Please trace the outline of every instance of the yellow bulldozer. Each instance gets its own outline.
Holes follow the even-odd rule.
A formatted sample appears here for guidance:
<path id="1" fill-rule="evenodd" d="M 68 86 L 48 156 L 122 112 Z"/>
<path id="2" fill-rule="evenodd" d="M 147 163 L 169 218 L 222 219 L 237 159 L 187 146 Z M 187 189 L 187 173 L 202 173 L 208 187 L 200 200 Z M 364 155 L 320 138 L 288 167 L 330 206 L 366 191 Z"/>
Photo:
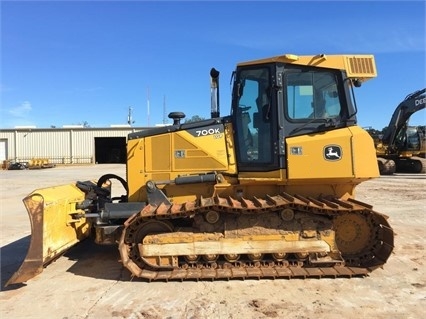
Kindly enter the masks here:
<path id="1" fill-rule="evenodd" d="M 42 272 L 43 268 L 73 245 L 93 234 L 97 244 L 115 244 L 121 255 L 120 261 L 132 276 L 151 281 L 251 278 L 272 278 L 343 277 L 364 276 L 385 264 L 393 249 L 394 235 L 387 216 L 373 210 L 371 205 L 355 199 L 355 189 L 358 184 L 379 176 L 373 140 L 368 133 L 357 125 L 354 89 L 377 74 L 373 55 L 330 55 L 300 56 L 288 54 L 269 58 L 239 63 L 232 75 L 231 115 L 220 116 L 219 97 L 219 71 L 211 68 L 211 118 L 195 122 L 182 123 L 185 113 L 171 112 L 172 125 L 152 128 L 128 134 L 126 178 L 110 174 L 103 175 L 96 181 L 77 181 L 72 184 L 36 190 L 23 199 L 30 218 L 32 235 L 28 254 L 20 268 L 6 284 L 22 283 Z M 112 181 L 121 183 L 127 192 L 118 197 L 111 197 Z"/>

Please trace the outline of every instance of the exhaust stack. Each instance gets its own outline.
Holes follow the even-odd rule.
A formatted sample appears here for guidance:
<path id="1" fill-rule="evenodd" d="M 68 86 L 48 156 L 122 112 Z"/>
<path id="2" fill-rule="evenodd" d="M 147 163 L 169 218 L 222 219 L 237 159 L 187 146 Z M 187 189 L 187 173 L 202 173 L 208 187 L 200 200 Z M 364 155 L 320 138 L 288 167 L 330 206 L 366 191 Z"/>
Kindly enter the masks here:
<path id="1" fill-rule="evenodd" d="M 214 68 L 212 68 L 210 72 L 211 80 L 211 118 L 215 118 L 220 117 L 219 100 L 219 73 L 221 73 Z"/>

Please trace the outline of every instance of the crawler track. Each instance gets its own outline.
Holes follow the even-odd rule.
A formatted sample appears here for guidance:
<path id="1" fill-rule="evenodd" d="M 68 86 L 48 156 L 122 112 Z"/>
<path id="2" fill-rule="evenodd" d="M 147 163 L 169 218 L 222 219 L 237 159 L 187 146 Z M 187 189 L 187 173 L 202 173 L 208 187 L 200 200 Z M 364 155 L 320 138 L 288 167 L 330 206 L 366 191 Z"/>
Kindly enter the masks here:
<path id="1" fill-rule="evenodd" d="M 406 158 L 400 158 L 396 160 L 396 172 L 405 173 L 426 173 L 426 158 L 417 156 L 412 156 L 414 157 Z"/>
<path id="2" fill-rule="evenodd" d="M 183 204 L 161 204 L 157 206 L 148 205 L 143 210 L 126 221 L 119 247 L 123 265 L 136 277 L 144 278 L 150 281 L 238 279 L 255 278 L 304 278 L 343 277 L 364 276 L 385 264 L 393 249 L 393 231 L 387 221 L 387 216 L 373 211 L 370 205 L 352 199 L 344 200 L 333 198 L 313 198 L 283 193 L 263 198 L 239 199 L 217 196 Z M 162 253 L 157 256 L 146 257 L 141 255 L 144 247 L 157 243 L 176 243 L 176 247 L 207 243 L 204 247 L 205 255 L 177 253 Z M 218 240 L 223 240 L 221 247 L 230 242 L 241 250 L 233 254 L 228 251 L 221 254 L 214 250 Z M 321 246 L 325 240 L 331 248 L 326 252 L 315 248 L 316 243 Z M 243 245 L 256 247 L 255 243 L 260 243 L 259 251 L 251 250 Z M 268 238 L 283 238 L 281 247 L 279 241 L 268 241 Z M 290 246 L 302 247 L 291 252 Z M 262 240 L 256 241 L 257 237 L 267 241 L 262 247 Z M 277 251 L 272 251 L 274 243 L 278 245 Z M 215 215 L 220 216 L 219 220 L 214 219 Z"/>

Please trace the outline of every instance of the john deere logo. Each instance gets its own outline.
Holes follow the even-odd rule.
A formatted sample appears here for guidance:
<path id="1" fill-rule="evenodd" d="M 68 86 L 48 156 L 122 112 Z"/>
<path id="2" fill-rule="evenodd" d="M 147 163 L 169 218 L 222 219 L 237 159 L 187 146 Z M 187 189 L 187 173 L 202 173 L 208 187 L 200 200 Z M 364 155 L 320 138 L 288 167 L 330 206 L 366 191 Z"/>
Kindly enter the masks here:
<path id="1" fill-rule="evenodd" d="M 340 146 L 336 145 L 328 145 L 324 147 L 324 157 L 326 160 L 333 161 L 337 161 L 341 159 L 342 157 L 342 150 Z"/>

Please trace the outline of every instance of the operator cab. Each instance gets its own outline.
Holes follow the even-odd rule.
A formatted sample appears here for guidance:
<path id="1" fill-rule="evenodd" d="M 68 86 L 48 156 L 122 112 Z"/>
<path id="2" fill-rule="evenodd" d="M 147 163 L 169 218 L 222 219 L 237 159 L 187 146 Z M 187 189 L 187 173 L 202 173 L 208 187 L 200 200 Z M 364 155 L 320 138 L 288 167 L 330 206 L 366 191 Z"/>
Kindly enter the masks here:
<path id="1" fill-rule="evenodd" d="M 349 89 L 344 83 L 345 74 L 341 70 L 297 65 L 282 63 L 269 63 L 239 66 L 235 73 L 232 101 L 232 116 L 235 127 L 239 171 L 267 171 L 285 167 L 285 138 L 292 136 L 310 134 L 356 124 L 355 110 L 347 96 L 350 96 Z"/>
<path id="2" fill-rule="evenodd" d="M 419 151 L 421 147 L 422 131 L 417 127 L 404 125 L 400 130 L 397 135 L 395 139 L 395 146 L 398 151 Z"/>

